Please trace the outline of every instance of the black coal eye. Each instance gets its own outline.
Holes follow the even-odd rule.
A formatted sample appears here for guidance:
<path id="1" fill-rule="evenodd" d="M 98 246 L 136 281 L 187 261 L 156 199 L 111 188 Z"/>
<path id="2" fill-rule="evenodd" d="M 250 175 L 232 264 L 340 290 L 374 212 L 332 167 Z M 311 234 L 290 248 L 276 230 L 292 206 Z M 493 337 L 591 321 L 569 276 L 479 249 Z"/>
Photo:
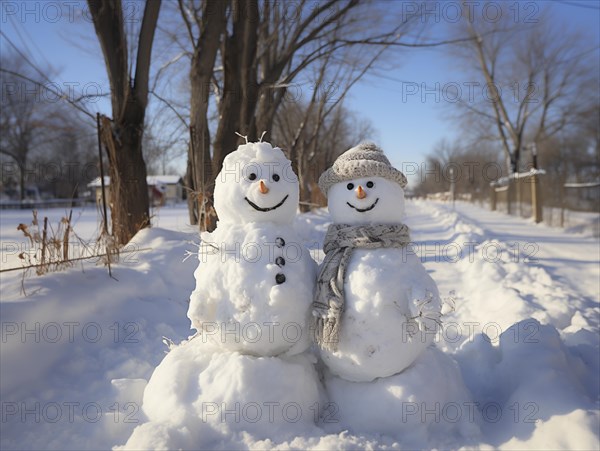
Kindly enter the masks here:
<path id="1" fill-rule="evenodd" d="M 354 189 L 354 184 L 352 183 L 348 183 L 347 185 L 347 189 L 350 190 Z"/>
<path id="2" fill-rule="evenodd" d="M 248 175 L 248 179 L 252 181 L 255 180 L 256 180 L 257 176 L 255 173 L 251 173 Z"/>
<path id="3" fill-rule="evenodd" d="M 374 187 L 374 183 L 372 181 L 368 181 L 366 185 L 368 189 L 369 188 L 373 188 Z"/>
<path id="4" fill-rule="evenodd" d="M 277 174 L 273 174 L 273 181 L 278 182 L 280 180 L 280 176 Z"/>

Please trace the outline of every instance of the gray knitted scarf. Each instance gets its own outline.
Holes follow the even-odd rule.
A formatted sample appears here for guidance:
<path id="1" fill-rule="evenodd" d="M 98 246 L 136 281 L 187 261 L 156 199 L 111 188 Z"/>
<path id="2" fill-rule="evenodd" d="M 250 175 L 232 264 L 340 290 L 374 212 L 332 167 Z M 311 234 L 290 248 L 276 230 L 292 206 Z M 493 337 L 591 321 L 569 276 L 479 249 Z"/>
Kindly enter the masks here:
<path id="1" fill-rule="evenodd" d="M 322 348 L 335 351 L 337 347 L 341 325 L 341 319 L 344 309 L 344 282 L 347 269 L 354 249 L 398 248 L 407 246 L 410 242 L 409 229 L 405 224 L 385 225 L 367 225 L 353 226 L 345 224 L 331 224 L 328 229 L 325 239 L 324 246 L 325 257 L 318 276 L 315 300 L 313 304 L 314 335 L 315 341 Z"/>

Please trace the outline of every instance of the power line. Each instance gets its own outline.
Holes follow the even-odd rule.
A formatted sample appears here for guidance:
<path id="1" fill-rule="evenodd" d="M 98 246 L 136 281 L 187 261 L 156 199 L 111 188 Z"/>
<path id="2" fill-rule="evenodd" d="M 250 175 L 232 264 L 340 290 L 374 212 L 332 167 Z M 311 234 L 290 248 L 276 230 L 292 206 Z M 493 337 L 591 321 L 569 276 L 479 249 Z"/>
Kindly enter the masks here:
<path id="1" fill-rule="evenodd" d="M 52 67 L 52 66 L 44 54 L 40 49 L 35 42 L 31 37 L 21 22 L 15 20 L 11 14 L 9 18 L 14 30 L 18 36 L 31 58 L 35 59 L 33 52 L 29 48 L 25 40 L 21 35 L 18 28 L 21 28 L 22 32 L 32 45 L 44 61 L 48 67 Z"/>
<path id="2" fill-rule="evenodd" d="M 42 77 L 45 81 L 50 82 L 46 74 L 42 71 L 23 53 L 12 41 L 1 29 L 0 31 L 0 35 L 5 38 L 8 42 L 21 57 Z"/>

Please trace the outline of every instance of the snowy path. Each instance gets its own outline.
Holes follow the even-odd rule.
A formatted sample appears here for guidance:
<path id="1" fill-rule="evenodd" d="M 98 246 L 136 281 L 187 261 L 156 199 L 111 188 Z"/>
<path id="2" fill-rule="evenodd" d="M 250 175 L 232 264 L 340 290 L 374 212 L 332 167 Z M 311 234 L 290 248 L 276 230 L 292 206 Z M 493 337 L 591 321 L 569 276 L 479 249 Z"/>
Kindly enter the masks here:
<path id="1" fill-rule="evenodd" d="M 561 329 L 570 325 L 570 321 L 577 311 L 596 329 L 599 324 L 598 310 L 600 295 L 600 242 L 596 239 L 575 234 L 568 234 L 562 230 L 534 224 L 530 221 L 486 210 L 468 203 L 457 203 L 454 210 L 450 204 L 414 202 L 414 212 L 408 220 L 412 228 L 414 240 L 424 263 L 436 273 L 434 277 L 441 289 L 476 288 L 479 293 L 488 275 L 496 285 L 503 283 L 508 291 L 517 290 L 517 295 L 527 301 L 530 307 L 538 306 L 540 311 L 548 312 L 552 319 L 548 322 Z M 455 284 L 462 276 L 463 284 Z"/>
<path id="2" fill-rule="evenodd" d="M 543 267 L 554 279 L 566 284 L 572 289 L 589 299 L 590 303 L 597 303 L 600 296 L 600 242 L 596 239 L 574 234 L 566 234 L 560 229 L 552 228 L 541 225 L 535 225 L 530 221 L 509 216 L 501 213 L 484 210 L 471 204 L 457 203 L 455 210 L 461 219 L 478 227 L 484 231 L 486 237 L 512 243 L 518 242 L 521 256 L 532 255 L 537 265 Z M 441 211 L 451 211 L 450 207 L 442 204 L 436 207 Z"/>
<path id="3" fill-rule="evenodd" d="M 488 444 L 500 448 L 598 448 L 599 413 L 599 297 L 600 265 L 598 240 L 568 233 L 463 203 L 457 203 L 454 210 L 450 204 L 412 202 L 408 220 L 417 252 L 439 286 L 441 294 L 452 302 L 454 310 L 446 316 L 444 329 L 437 343 L 439 347 L 453 354 L 460 366 L 466 382 L 482 412 L 481 428 Z M 486 412 L 486 406 L 494 405 L 494 413 Z"/>
<path id="4" fill-rule="evenodd" d="M 408 202 L 407 207 L 415 250 L 438 285 L 442 296 L 454 310 L 447 313 L 437 346 L 456 360 L 480 412 L 482 436 L 469 444 L 449 436 L 451 447 L 543 449 L 599 449 L 599 408 L 599 241 L 485 210 L 469 204 L 457 203 L 455 209 L 444 203 Z M 185 225 L 186 210 L 179 206 L 160 211 L 160 228 L 144 231 L 135 240 L 140 249 L 152 248 L 114 267 L 118 282 L 108 278 L 105 269 L 91 264 L 61 273 L 29 278 L 25 281 L 29 297 L 22 297 L 20 273 L 5 273 L 0 280 L 2 331 L 0 359 L 0 395 L 2 402 L 1 449 L 107 449 L 123 443 L 143 417 L 140 407 L 142 387 L 164 355 L 163 335 L 179 341 L 189 333 L 186 302 L 194 285 L 193 273 L 196 263 L 192 259 L 182 262 L 186 250 L 194 250 L 192 229 Z M 329 430 L 315 437 L 313 430 L 289 443 L 279 442 L 276 433 L 268 443 L 249 437 L 230 442 L 228 447 L 341 449 L 405 447 L 401 437 L 380 437 Z M 319 249 L 329 220 L 324 210 L 300 216 L 295 225 L 318 261 L 323 256 Z M 3 248 L 6 240 L 16 240 L 13 224 L 24 221 L 16 214 L 1 224 Z M 97 221 L 94 215 L 82 216 L 79 230 L 94 229 Z"/>

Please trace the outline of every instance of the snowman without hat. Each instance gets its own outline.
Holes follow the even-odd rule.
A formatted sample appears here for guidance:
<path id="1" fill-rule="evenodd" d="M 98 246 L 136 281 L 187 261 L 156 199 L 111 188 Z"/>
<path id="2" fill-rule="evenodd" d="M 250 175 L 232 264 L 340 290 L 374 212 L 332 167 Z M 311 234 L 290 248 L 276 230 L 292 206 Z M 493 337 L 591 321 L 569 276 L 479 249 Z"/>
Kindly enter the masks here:
<path id="1" fill-rule="evenodd" d="M 313 364 L 314 358 L 306 352 L 310 345 L 308 325 L 316 275 L 316 265 L 292 228 L 298 204 L 299 185 L 290 163 L 281 150 L 265 142 L 243 144 L 225 158 L 222 169 L 216 179 L 214 203 L 219 219 L 216 230 L 202 233 L 198 267 L 195 272 L 196 286 L 190 297 L 188 316 L 197 332 L 191 339 L 173 347 L 154 372 L 145 390 L 142 409 L 149 421 L 137 427 L 126 445 L 127 449 L 154 449 L 157 445 L 169 449 L 213 449 L 222 445 L 223 438 L 235 433 L 248 433 L 258 440 L 269 439 L 275 430 L 291 439 L 302 431 L 314 431 L 314 415 L 310 408 L 320 403 L 322 390 Z"/>
<path id="2" fill-rule="evenodd" d="M 308 251 L 301 243 L 293 228 L 299 196 L 298 180 L 282 150 L 266 142 L 243 144 L 226 157 L 215 184 L 214 203 L 219 219 L 215 232 L 202 234 L 201 260 L 195 275 L 198 284 L 191 297 L 188 315 L 194 328 L 200 332 L 202 340 L 208 341 L 222 349 L 260 356 L 275 356 L 283 353 L 294 354 L 301 353 L 310 346 L 310 338 L 307 328 L 316 272 L 315 265 Z"/>

